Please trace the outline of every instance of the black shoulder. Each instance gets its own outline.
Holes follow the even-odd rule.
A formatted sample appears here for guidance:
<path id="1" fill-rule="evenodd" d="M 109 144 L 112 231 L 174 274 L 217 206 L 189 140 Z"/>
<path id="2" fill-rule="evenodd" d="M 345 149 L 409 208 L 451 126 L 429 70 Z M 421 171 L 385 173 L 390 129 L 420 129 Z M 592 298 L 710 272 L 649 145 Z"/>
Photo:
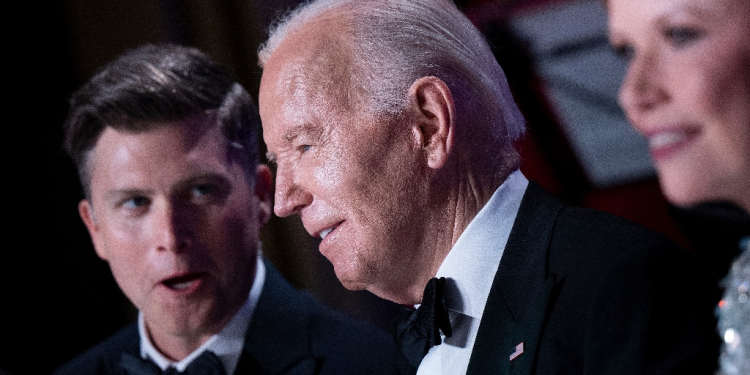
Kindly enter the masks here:
<path id="1" fill-rule="evenodd" d="M 53 374 L 58 375 L 100 375 L 119 374 L 119 363 L 123 352 L 129 352 L 135 355 L 139 352 L 139 337 L 136 323 L 135 322 L 128 325 L 116 333 L 95 346 L 87 350 L 69 362 L 57 369 Z"/>
<path id="2" fill-rule="evenodd" d="M 405 359 L 396 348 L 394 338 L 372 323 L 356 319 L 322 304 L 306 291 L 299 291 L 290 286 L 267 261 L 266 263 L 268 271 L 264 291 L 253 318 L 256 324 L 273 308 L 277 322 L 263 319 L 267 329 L 275 325 L 274 334 L 277 339 L 281 336 L 307 341 L 309 353 L 320 361 L 319 374 L 413 374 L 417 371 Z M 299 327 L 294 334 L 288 334 L 289 327 Z M 263 302 L 266 306 L 261 308 Z"/>
<path id="3" fill-rule="evenodd" d="M 718 299 L 715 279 L 698 258 L 661 234 L 624 219 L 600 211 L 588 209 L 564 208 L 557 217 L 550 245 L 549 272 L 556 275 L 560 283 L 555 296 L 556 300 L 545 334 L 587 344 L 564 349 L 548 349 L 562 353 L 559 357 L 574 358 L 570 362 L 587 363 L 602 367 L 592 372 L 603 373 L 605 368 L 616 368 L 622 373 L 674 372 L 679 373 L 712 373 L 718 354 L 718 337 L 715 332 L 716 324 L 713 311 Z"/>
<path id="4" fill-rule="evenodd" d="M 321 356 L 327 357 L 329 362 L 336 362 L 335 368 L 342 369 L 342 373 L 391 374 L 404 374 L 415 373 L 416 369 L 407 363 L 396 347 L 393 336 L 371 323 L 355 319 L 325 306 L 308 296 L 304 297 L 308 299 L 312 316 L 310 328 L 313 339 L 313 352 Z"/>
<path id="5" fill-rule="evenodd" d="M 604 267 L 622 257 L 651 258 L 658 258 L 662 257 L 679 259 L 683 262 L 697 262 L 697 258 L 668 238 L 661 234 L 630 221 L 608 213 L 597 210 L 567 207 L 560 212 L 556 222 L 551 243 L 558 251 L 551 254 L 553 263 L 555 258 L 573 260 L 579 264 L 589 262 L 595 265 Z"/>
<path id="6" fill-rule="evenodd" d="M 628 290 L 635 291 L 635 286 L 638 282 L 647 283 L 653 288 L 682 283 L 704 291 L 715 296 L 716 280 L 706 266 L 695 256 L 670 239 L 661 234 L 625 219 L 598 210 L 574 208 L 565 208 L 557 218 L 551 239 L 549 259 L 550 271 L 560 276 L 567 276 L 569 282 L 580 281 L 589 288 L 619 279 Z"/>

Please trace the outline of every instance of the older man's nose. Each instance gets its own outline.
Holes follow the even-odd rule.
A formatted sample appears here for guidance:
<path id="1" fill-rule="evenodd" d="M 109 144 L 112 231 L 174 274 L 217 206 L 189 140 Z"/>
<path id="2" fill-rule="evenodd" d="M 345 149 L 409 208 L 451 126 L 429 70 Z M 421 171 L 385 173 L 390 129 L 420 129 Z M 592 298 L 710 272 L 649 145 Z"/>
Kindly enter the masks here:
<path id="1" fill-rule="evenodd" d="M 294 172 L 280 165 L 277 170 L 276 181 L 276 187 L 274 207 L 275 214 L 280 217 L 284 217 L 300 213 L 302 209 L 311 204 L 313 199 L 312 195 L 297 182 Z"/>

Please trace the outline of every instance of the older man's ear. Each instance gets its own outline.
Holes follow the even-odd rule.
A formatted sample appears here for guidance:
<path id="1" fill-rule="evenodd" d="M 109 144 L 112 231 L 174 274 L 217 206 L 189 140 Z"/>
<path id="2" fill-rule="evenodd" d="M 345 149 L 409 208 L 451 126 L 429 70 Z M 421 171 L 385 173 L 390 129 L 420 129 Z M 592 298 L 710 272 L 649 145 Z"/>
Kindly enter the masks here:
<path id="1" fill-rule="evenodd" d="M 453 144 L 455 120 L 455 105 L 449 88 L 442 80 L 433 76 L 427 76 L 416 80 L 409 89 L 409 97 L 410 112 L 415 116 L 414 120 L 422 148 L 425 152 L 428 166 L 433 169 L 438 169 L 444 166 L 452 149 Z"/>

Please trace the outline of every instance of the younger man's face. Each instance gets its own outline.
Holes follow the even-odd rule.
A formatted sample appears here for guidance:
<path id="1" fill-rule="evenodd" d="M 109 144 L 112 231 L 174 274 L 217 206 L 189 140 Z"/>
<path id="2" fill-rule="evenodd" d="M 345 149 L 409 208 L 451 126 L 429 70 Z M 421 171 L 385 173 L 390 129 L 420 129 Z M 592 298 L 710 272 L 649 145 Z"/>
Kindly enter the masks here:
<path id="1" fill-rule="evenodd" d="M 142 313 L 152 338 L 158 346 L 159 337 L 165 335 L 208 337 L 221 329 L 247 298 L 254 276 L 260 227 L 268 220 L 270 213 L 270 173 L 265 165 L 259 166 L 254 176 L 246 176 L 242 166 L 229 155 L 227 141 L 211 116 L 202 115 L 171 123 L 140 133 L 120 132 L 109 127 L 104 130 L 89 157 L 88 166 L 91 178 L 91 199 L 80 202 L 79 211 L 91 235 L 97 254 L 108 262 L 118 285 Z M 255 187 L 247 181 L 256 180 Z"/>

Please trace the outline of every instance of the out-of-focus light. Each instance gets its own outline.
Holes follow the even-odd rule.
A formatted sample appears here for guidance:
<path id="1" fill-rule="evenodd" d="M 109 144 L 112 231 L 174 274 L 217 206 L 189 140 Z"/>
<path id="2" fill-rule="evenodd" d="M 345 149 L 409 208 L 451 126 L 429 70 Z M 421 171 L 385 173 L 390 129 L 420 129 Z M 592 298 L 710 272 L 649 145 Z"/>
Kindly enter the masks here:
<path id="1" fill-rule="evenodd" d="M 735 334 L 735 330 L 730 328 L 726 330 L 724 334 L 724 340 L 727 344 L 731 344 L 735 339 L 736 335 Z"/>

